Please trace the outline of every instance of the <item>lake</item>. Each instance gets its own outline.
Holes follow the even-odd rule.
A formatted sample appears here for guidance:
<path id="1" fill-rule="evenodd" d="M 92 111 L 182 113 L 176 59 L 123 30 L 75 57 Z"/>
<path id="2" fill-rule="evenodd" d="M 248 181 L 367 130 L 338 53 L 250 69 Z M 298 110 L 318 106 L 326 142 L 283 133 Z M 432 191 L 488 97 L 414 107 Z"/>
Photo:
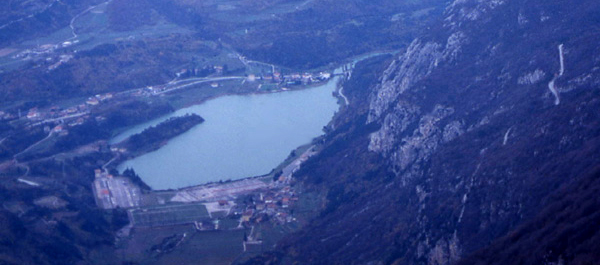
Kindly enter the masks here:
<path id="1" fill-rule="evenodd" d="M 301 90 L 265 94 L 225 96 L 210 100 L 204 103 L 179 110 L 168 115 L 131 128 L 111 139 L 111 143 L 119 142 L 131 135 L 138 133 L 171 117 L 184 115 L 188 113 L 196 113 L 204 118 L 205 122 L 172 139 L 165 145 L 157 150 L 124 162 L 116 168 L 121 172 L 127 168 L 133 168 L 147 184 L 155 190 L 179 188 L 223 180 L 232 180 L 266 174 L 288 157 L 291 151 L 299 146 L 309 143 L 312 139 L 323 134 L 323 128 L 332 118 L 339 107 L 336 98 L 331 95 L 336 88 L 337 78 L 333 78 L 325 84 Z"/>

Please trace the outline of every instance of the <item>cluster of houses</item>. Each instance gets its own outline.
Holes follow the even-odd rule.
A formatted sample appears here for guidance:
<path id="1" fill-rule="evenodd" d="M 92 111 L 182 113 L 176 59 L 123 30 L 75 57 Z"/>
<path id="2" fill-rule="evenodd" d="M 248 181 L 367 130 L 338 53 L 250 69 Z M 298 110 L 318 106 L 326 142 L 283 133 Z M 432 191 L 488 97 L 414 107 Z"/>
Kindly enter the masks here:
<path id="1" fill-rule="evenodd" d="M 44 111 L 40 110 L 36 107 L 29 109 L 26 116 L 30 120 L 35 121 L 39 121 L 49 119 L 54 119 L 67 118 L 70 116 L 75 115 L 80 113 L 84 113 L 88 111 L 88 107 L 84 104 L 79 105 L 65 109 L 61 109 L 55 105 L 49 109 Z"/>
<path id="2" fill-rule="evenodd" d="M 105 94 L 100 94 L 90 98 L 84 103 L 64 109 L 57 106 L 53 106 L 42 110 L 37 107 L 31 108 L 25 113 L 24 118 L 30 121 L 30 126 L 44 125 L 44 131 L 58 134 L 60 136 L 68 135 L 68 128 L 78 126 L 84 124 L 90 117 L 90 108 L 114 97 L 110 92 Z M 4 112 L 0 112 L 0 120 L 5 119 L 13 119 L 22 117 L 20 110 L 18 116 L 14 114 Z M 105 119 L 103 116 L 96 117 L 97 122 Z"/>
<path id="3" fill-rule="evenodd" d="M 107 93 L 105 94 L 100 94 L 93 97 L 88 98 L 85 104 L 81 104 L 64 109 L 57 106 L 53 106 L 45 110 L 41 110 L 36 107 L 29 109 L 26 115 L 27 119 L 34 121 L 39 121 L 51 119 L 59 120 L 62 119 L 72 118 L 78 115 L 80 118 L 75 120 L 72 124 L 68 124 L 74 126 L 82 124 L 86 117 L 81 117 L 90 112 L 90 107 L 99 104 L 112 98 L 113 97 L 112 93 Z"/>
<path id="4" fill-rule="evenodd" d="M 93 97 L 89 97 L 87 101 L 86 100 L 86 104 L 93 106 L 100 104 L 102 102 L 109 100 L 113 98 L 113 94 L 111 93 L 106 93 L 104 94 L 100 94 L 96 95 Z"/>
<path id="5" fill-rule="evenodd" d="M 51 53 L 58 49 L 68 47 L 78 43 L 79 41 L 80 40 L 75 40 L 73 41 L 67 41 L 57 44 L 46 44 L 30 49 L 26 49 L 17 54 L 11 57 L 14 59 L 25 58 L 26 58 L 38 55 L 46 54 Z"/>
<path id="6" fill-rule="evenodd" d="M 155 86 L 147 86 L 147 87 L 143 89 L 143 95 L 158 95 L 158 94 L 167 90 L 167 86 L 165 85 L 159 85 Z"/>
<path id="7" fill-rule="evenodd" d="M 299 74 L 301 73 L 282 74 L 278 72 L 272 72 L 274 73 L 269 73 L 258 76 L 252 74 L 247 76 L 248 81 L 253 81 L 260 80 L 264 81 L 278 84 L 293 85 L 304 85 L 328 80 L 332 77 L 331 73 L 321 72 L 317 74 L 305 73 Z"/>
<path id="8" fill-rule="evenodd" d="M 62 124 L 58 124 L 53 127 L 49 126 L 44 126 L 44 132 L 48 133 L 50 132 L 58 134 L 60 136 L 65 136 L 69 134 L 68 129 L 67 131 L 68 125 Z"/>
<path id="9" fill-rule="evenodd" d="M 79 40 L 75 40 L 71 41 L 65 41 L 61 43 L 55 44 L 48 44 L 40 45 L 34 48 L 28 49 L 23 50 L 16 54 L 12 56 L 12 59 L 22 59 L 41 58 L 45 58 L 46 63 L 50 65 L 46 68 L 50 71 L 54 70 L 63 64 L 74 58 L 73 52 L 67 51 L 67 53 L 56 56 L 55 51 L 60 49 L 69 47 L 75 44 L 79 43 Z"/>
<path id="10" fill-rule="evenodd" d="M 5 120 L 11 120 L 17 118 L 16 115 L 6 112 L 2 111 L 0 111 L 0 112 L 0 121 Z"/>
<path id="11" fill-rule="evenodd" d="M 78 113 L 88 111 L 85 105 L 77 106 L 66 109 L 63 110 L 56 106 L 51 107 L 50 109 L 44 110 L 40 110 L 36 107 L 29 109 L 26 115 L 27 119 L 34 121 L 39 121 L 47 119 L 52 119 L 71 116 Z"/>
<path id="12" fill-rule="evenodd" d="M 270 190 L 263 192 L 251 194 L 252 199 L 250 204 L 246 204 L 244 208 L 236 209 L 236 214 L 240 214 L 242 223 L 246 224 L 259 223 L 269 221 L 278 224 L 282 224 L 294 221 L 290 207 L 299 199 L 290 186 L 286 186 L 276 190 Z"/>
<path id="13" fill-rule="evenodd" d="M 56 133 L 60 136 L 68 135 L 68 128 L 78 126 L 84 123 L 87 118 L 90 118 L 86 114 L 85 110 L 81 110 L 77 107 L 75 107 L 76 111 L 75 112 L 70 108 L 66 110 L 54 111 L 56 110 L 51 110 L 44 112 L 40 112 L 35 108 L 31 108 L 27 114 L 27 118 L 32 121 L 40 121 L 35 125 L 43 123 L 50 124 L 54 123 L 56 125 L 53 127 L 47 125 L 43 128 L 45 132 L 51 132 Z M 68 114 L 71 112 L 76 114 L 81 111 L 82 116 L 73 117 L 70 119 L 71 114 Z M 50 122 L 43 122 L 45 121 L 52 121 Z M 50 109 L 54 109 L 54 107 Z"/>

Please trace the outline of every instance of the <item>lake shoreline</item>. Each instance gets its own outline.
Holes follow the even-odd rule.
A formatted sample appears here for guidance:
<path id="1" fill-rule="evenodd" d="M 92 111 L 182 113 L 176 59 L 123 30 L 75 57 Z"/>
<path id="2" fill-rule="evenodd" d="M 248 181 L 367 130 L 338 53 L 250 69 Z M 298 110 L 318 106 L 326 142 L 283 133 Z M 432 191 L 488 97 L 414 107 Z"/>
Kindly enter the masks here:
<path id="1" fill-rule="evenodd" d="M 156 122 L 169 117 L 175 117 L 189 113 L 196 113 L 205 117 L 203 108 L 213 108 L 217 105 L 203 105 L 212 100 L 217 100 L 227 95 L 233 99 L 225 99 L 219 103 L 214 103 L 225 106 L 222 102 L 229 102 L 223 111 L 228 112 L 232 114 L 224 114 L 214 117 L 206 117 L 206 121 L 213 122 L 208 126 L 213 126 L 216 121 L 219 125 L 221 120 L 229 120 L 230 116 L 238 120 L 241 113 L 247 112 L 244 108 L 250 107 L 251 113 L 242 115 L 253 115 L 257 113 L 256 108 L 261 109 L 262 112 L 266 111 L 271 113 L 275 112 L 277 114 L 268 114 L 266 122 L 276 117 L 272 124 L 265 125 L 265 122 L 260 122 L 256 125 L 256 118 L 252 118 L 253 122 L 244 121 L 240 124 L 233 127 L 238 129 L 233 129 L 229 127 L 219 128 L 222 130 L 233 130 L 233 132 L 242 132 L 243 135 L 250 134 L 244 137 L 255 134 L 246 131 L 245 126 L 250 126 L 254 132 L 259 128 L 270 131 L 277 128 L 280 132 L 279 135 L 284 138 L 297 139 L 288 143 L 294 146 L 285 151 L 282 151 L 286 145 L 284 145 L 274 151 L 270 151 L 265 154 L 263 151 L 253 151 L 257 154 L 261 153 L 260 157 L 264 159 L 255 166 L 254 165 L 246 169 L 244 164 L 251 164 L 254 162 L 234 156 L 225 160 L 238 162 L 242 164 L 233 169 L 228 169 L 227 163 L 232 162 L 224 162 L 224 166 L 218 166 L 207 169 L 203 166 L 201 162 L 185 162 L 198 164 L 195 166 L 184 166 L 187 167 L 199 167 L 203 169 L 196 174 L 206 179 L 204 183 L 188 185 L 170 188 L 169 186 L 178 186 L 172 182 L 164 188 L 158 188 L 156 181 L 161 182 L 167 181 L 164 179 L 156 179 L 151 186 L 153 191 L 187 188 L 192 186 L 203 185 L 210 183 L 220 182 L 218 180 L 214 180 L 215 176 L 222 176 L 222 179 L 242 180 L 244 179 L 267 176 L 272 174 L 273 169 L 277 167 L 288 158 L 284 157 L 278 161 L 262 174 L 254 174 L 261 170 L 256 170 L 269 164 L 273 161 L 273 152 L 278 153 L 277 157 L 296 149 L 300 146 L 311 143 L 314 138 L 323 134 L 322 128 L 327 125 L 342 106 L 336 93 L 341 77 L 337 76 L 326 81 L 291 89 L 285 90 L 280 89 L 273 91 L 257 91 L 250 93 L 228 93 L 200 100 L 177 109 L 169 114 L 141 126 L 133 127 L 129 129 L 135 131 L 131 134 L 125 130 L 125 138 L 119 139 L 119 135 L 115 136 L 112 141 L 116 138 L 119 140 L 111 144 L 115 146 L 124 141 L 133 134 L 139 133 L 140 129 L 146 128 Z M 189 169 L 180 169 L 178 165 L 184 162 L 178 161 L 174 164 L 162 159 L 157 162 L 156 157 L 162 157 L 168 152 L 170 156 L 179 157 L 183 155 L 175 155 L 172 148 L 166 151 L 162 149 L 171 144 L 176 137 L 166 141 L 167 143 L 158 150 L 150 152 L 133 154 L 126 152 L 122 152 L 120 156 L 114 162 L 111 167 L 121 172 L 126 168 L 133 168 L 144 179 L 148 179 L 148 175 L 156 175 L 158 171 L 162 172 L 165 170 L 152 171 L 138 169 L 140 163 L 144 164 L 147 162 L 139 162 L 152 160 L 154 164 L 167 163 L 176 166 L 176 170 L 185 176 L 176 178 L 177 182 L 193 182 L 194 177 L 189 177 Z M 305 116 L 299 113 L 310 113 L 309 117 L 322 117 L 315 119 L 310 119 L 308 130 L 301 129 L 295 127 L 302 126 L 301 123 L 297 125 L 295 121 L 290 124 L 291 120 L 295 120 L 294 117 Z M 199 137 L 197 130 L 206 130 L 205 127 L 199 128 L 194 127 L 189 131 L 179 136 L 184 138 L 180 139 L 173 144 L 181 147 L 182 141 L 190 141 L 185 139 L 195 138 Z M 247 101 L 246 96 L 267 95 L 288 94 L 283 92 L 300 92 L 300 95 L 288 96 L 276 96 L 273 98 L 259 98 L 249 101 L 248 104 L 244 103 L 238 103 Z M 201 161 L 207 165 L 214 164 L 214 159 L 204 160 L 192 154 L 194 161 Z M 249 142 L 243 146 L 255 146 L 264 141 L 263 136 L 260 141 L 255 143 L 255 140 L 242 140 Z M 191 140 L 194 142 L 187 142 L 186 145 L 191 145 L 193 149 L 203 149 L 202 144 L 199 146 L 193 143 L 198 140 Z M 226 143 L 225 149 L 237 151 L 236 148 L 232 148 L 230 143 Z M 252 108 L 253 104 L 267 104 L 266 110 L 257 105 Z M 313 109 L 313 107 L 325 104 L 324 109 Z M 236 177 L 236 175 L 243 174 L 244 171 L 250 173 L 243 177 Z M 298 139 L 310 137 L 307 141 L 302 140 L 300 143 Z M 230 138 L 234 142 L 239 143 L 240 139 Z M 293 130 L 300 130 L 304 133 L 296 134 Z M 143 158 L 139 160 L 141 157 L 149 155 L 154 158 Z M 164 154 L 151 154 L 155 152 L 160 152 L 161 149 Z M 276 123 L 282 119 L 285 121 L 284 124 Z M 149 168 L 154 166 L 143 165 L 142 167 Z M 202 172 L 218 172 L 213 174 L 208 173 L 203 174 Z M 301 92 L 304 91 L 310 91 L 315 88 L 314 92 Z M 306 118 L 300 119 L 306 124 Z M 237 107 L 232 107 L 229 105 L 240 105 Z M 329 113 L 332 117 L 328 117 L 325 113 Z M 184 160 L 188 161 L 186 157 L 180 157 Z M 153 182 L 145 180 L 146 184 Z M 232 152 L 230 151 L 219 151 L 219 153 L 224 152 Z M 171 161 L 174 160 L 167 157 L 167 160 Z M 173 172 L 166 177 L 173 176 Z M 248 152 L 244 148 L 242 152 Z M 227 121 L 228 124 L 234 121 Z M 274 139 L 279 139 L 277 135 Z M 138 166 L 132 166 L 136 164 L 138 162 Z M 186 108 L 192 108 L 187 111 Z M 182 156 L 190 156 L 188 154 Z M 187 149 L 189 147 L 182 147 Z M 232 104 L 231 102 L 237 102 Z M 218 109 L 223 107 L 217 107 Z M 283 111 L 283 113 L 277 113 Z M 249 157 L 253 157 L 251 154 Z M 137 159 L 140 161 L 135 161 Z"/>
<path id="2" fill-rule="evenodd" d="M 175 109 L 171 114 L 184 109 L 204 104 L 209 101 L 227 96 L 247 96 L 273 94 L 279 94 L 283 92 L 290 92 L 306 90 L 317 87 L 326 85 L 330 82 L 335 82 L 331 96 L 336 99 L 336 103 L 337 109 L 327 123 L 326 126 L 338 115 L 340 110 L 345 106 L 345 100 L 339 91 L 341 86 L 346 79 L 338 73 L 331 78 L 324 82 L 304 86 L 297 88 L 285 89 L 280 89 L 273 91 L 257 91 L 246 93 L 227 93 L 210 97 L 184 104 L 179 108 Z M 267 173 L 263 174 L 231 179 L 216 181 L 209 181 L 205 183 L 194 185 L 190 185 L 177 188 L 157 189 L 151 187 L 151 192 L 164 191 L 178 191 L 192 188 L 218 184 L 242 181 L 248 179 L 265 178 L 273 174 L 276 169 L 284 166 L 290 157 L 284 159 Z M 369 58 L 387 54 L 390 54 L 385 52 L 383 53 L 375 53 L 360 57 L 357 59 L 343 65 L 350 65 L 350 70 L 358 63 Z M 127 161 L 146 154 L 156 151 L 156 150 L 150 152 L 127 157 L 119 156 L 113 165 L 118 165 L 115 169 Z M 310 141 L 292 148 L 292 151 L 296 151 L 303 146 L 313 144 L 315 140 L 322 135 L 315 137 Z M 334 73 L 343 67 L 338 67 L 332 72 Z M 162 147 L 168 143 L 171 139 L 167 139 Z"/>
<path id="3" fill-rule="evenodd" d="M 183 109 L 202 104 L 208 101 L 219 98 L 229 96 L 247 96 L 258 95 L 273 94 L 289 92 L 300 91 L 324 85 L 331 81 L 335 78 L 333 77 L 326 81 L 318 83 L 307 85 L 303 85 L 299 88 L 293 88 L 286 90 L 281 89 L 273 91 L 258 91 L 243 93 L 245 92 L 237 93 L 226 93 L 208 97 L 203 99 L 190 102 L 192 103 L 183 104 L 182 107 L 175 109 L 173 112 Z"/>

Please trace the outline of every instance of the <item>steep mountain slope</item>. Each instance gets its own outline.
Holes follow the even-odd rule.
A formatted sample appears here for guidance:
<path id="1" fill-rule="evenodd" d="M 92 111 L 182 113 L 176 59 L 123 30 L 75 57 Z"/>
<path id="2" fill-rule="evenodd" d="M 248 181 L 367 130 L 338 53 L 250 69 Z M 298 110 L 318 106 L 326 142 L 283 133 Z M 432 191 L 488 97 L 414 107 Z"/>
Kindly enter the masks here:
<path id="1" fill-rule="evenodd" d="M 553 262 L 560 264 L 567 261 L 571 264 L 597 264 L 600 259 L 600 231 L 596 228 L 600 218 L 600 199 L 597 195 L 600 191 L 600 172 L 597 168 L 589 174 L 585 174 L 581 180 L 564 188 L 559 189 L 554 195 L 549 198 L 549 202 L 540 212 L 537 216 L 501 238 L 495 241 L 487 247 L 464 259 L 460 264 L 539 264 L 543 262 L 549 264 Z"/>
<path id="2" fill-rule="evenodd" d="M 352 104 L 334 124 L 337 129 L 328 134 L 323 152 L 308 163 L 299 175 L 307 186 L 327 192 L 323 214 L 301 232 L 290 237 L 274 252 L 255 261 L 292 261 L 314 264 L 383 263 L 408 264 L 452 264 L 537 216 L 542 208 L 549 206 L 555 193 L 564 191 L 563 185 L 576 185 L 585 180 L 584 175 L 600 162 L 600 89 L 600 47 L 592 44 L 600 41 L 600 3 L 593 1 L 570 2 L 457 0 L 448 5 L 439 26 L 413 41 L 404 53 L 390 63 L 377 82 L 371 77 L 371 83 L 356 84 L 372 67 L 358 67 L 344 89 Z M 568 251 L 556 247 L 552 253 L 535 252 L 529 260 L 539 264 L 575 258 L 555 251 Z M 576 238 L 571 244 L 589 244 Z M 369 101 L 364 101 L 364 93 L 370 93 Z M 583 222 L 580 229 L 590 229 Z M 547 213 L 548 218 L 558 217 Z"/>

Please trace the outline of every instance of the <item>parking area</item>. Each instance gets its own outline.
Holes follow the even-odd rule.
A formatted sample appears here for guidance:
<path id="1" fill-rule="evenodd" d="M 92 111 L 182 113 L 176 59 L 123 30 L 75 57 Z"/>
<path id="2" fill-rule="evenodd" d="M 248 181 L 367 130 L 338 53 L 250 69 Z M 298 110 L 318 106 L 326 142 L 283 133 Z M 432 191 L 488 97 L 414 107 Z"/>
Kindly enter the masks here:
<path id="1" fill-rule="evenodd" d="M 168 205 L 145 207 L 129 210 L 129 216 L 131 221 L 134 226 L 138 226 L 153 227 L 174 225 L 189 224 L 204 220 L 210 219 L 206 206 L 202 204 L 173 204 Z"/>
<path id="2" fill-rule="evenodd" d="M 97 203 L 100 207 L 105 209 L 122 208 L 130 208 L 139 206 L 141 199 L 141 190 L 128 179 L 124 177 L 114 177 L 110 176 L 101 176 L 96 178 L 93 186 Z"/>

